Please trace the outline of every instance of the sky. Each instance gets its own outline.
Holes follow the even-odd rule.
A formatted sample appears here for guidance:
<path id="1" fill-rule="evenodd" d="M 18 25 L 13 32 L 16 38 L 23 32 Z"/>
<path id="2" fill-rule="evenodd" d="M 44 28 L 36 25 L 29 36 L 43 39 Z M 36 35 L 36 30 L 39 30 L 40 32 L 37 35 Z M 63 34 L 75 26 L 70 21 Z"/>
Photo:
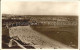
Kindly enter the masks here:
<path id="1" fill-rule="evenodd" d="M 2 4 L 1 8 L 2 10 L 2 14 L 11 14 L 24 15 L 78 15 L 78 2 L 58 2 L 44 1 L 36 1 L 38 2 L 34 1 L 33 2 L 29 1 L 3 1 Z"/>

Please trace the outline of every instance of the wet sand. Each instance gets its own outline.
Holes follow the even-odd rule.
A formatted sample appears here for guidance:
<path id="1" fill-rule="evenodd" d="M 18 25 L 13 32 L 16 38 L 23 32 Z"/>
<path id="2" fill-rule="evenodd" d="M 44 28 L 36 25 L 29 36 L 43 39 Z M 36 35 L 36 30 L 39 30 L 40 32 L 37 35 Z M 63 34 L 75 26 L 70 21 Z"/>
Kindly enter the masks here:
<path id="1" fill-rule="evenodd" d="M 39 32 L 44 35 L 45 35 L 50 38 L 53 39 L 54 39 L 60 42 L 65 44 L 74 48 L 78 48 L 78 29 L 77 31 L 78 27 L 76 26 L 72 26 L 64 27 L 60 27 L 56 28 L 52 26 L 51 27 L 49 26 L 32 26 L 30 27 L 34 29 L 32 30 L 35 30 Z"/>

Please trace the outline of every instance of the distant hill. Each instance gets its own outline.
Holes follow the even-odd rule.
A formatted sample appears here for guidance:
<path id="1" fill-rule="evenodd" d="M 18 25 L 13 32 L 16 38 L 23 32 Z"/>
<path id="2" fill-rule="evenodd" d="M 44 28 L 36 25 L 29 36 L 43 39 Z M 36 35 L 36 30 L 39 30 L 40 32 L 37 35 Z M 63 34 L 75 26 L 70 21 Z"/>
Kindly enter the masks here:
<path id="1" fill-rule="evenodd" d="M 8 14 L 2 14 L 2 17 L 27 17 L 31 16 L 38 17 L 36 16 L 42 17 L 40 16 L 47 17 L 53 17 L 51 16 L 56 17 L 78 17 L 75 15 L 76 16 L 72 15 L 20 15 Z"/>

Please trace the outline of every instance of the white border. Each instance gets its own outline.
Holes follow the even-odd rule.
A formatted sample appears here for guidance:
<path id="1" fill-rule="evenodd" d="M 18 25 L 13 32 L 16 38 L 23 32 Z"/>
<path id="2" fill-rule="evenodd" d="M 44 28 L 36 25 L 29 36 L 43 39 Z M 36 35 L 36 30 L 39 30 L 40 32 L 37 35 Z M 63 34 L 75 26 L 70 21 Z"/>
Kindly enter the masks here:
<path id="1" fill-rule="evenodd" d="M 4 1 L 50 1 L 61 2 L 75 2 L 80 0 L 1 0 Z"/>
<path id="2" fill-rule="evenodd" d="M 78 3 L 78 47 L 80 50 L 80 0 Z"/>
<path id="3" fill-rule="evenodd" d="M 80 1 L 78 0 L 1 0 L 4 1 Z"/>
<path id="4" fill-rule="evenodd" d="M 2 44 L 1 46 L 2 42 L 2 19 L 1 10 L 0 13 L 0 50 L 1 48 Z M 1 9 L 1 0 L 0 2 L 0 11 Z"/>

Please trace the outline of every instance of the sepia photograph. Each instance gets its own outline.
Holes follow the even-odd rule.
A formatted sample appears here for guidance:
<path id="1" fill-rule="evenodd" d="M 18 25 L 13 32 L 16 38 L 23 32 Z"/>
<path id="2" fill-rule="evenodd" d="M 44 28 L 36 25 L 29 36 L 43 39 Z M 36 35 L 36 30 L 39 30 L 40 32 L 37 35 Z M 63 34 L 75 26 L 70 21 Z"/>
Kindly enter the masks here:
<path id="1" fill-rule="evenodd" d="M 50 2 L 46 1 L 37 1 L 33 2 L 29 1 L 2 1 L 2 5 L 1 9 L 2 13 L 2 49 L 78 49 L 78 2 L 56 2 L 48 1 Z"/>

